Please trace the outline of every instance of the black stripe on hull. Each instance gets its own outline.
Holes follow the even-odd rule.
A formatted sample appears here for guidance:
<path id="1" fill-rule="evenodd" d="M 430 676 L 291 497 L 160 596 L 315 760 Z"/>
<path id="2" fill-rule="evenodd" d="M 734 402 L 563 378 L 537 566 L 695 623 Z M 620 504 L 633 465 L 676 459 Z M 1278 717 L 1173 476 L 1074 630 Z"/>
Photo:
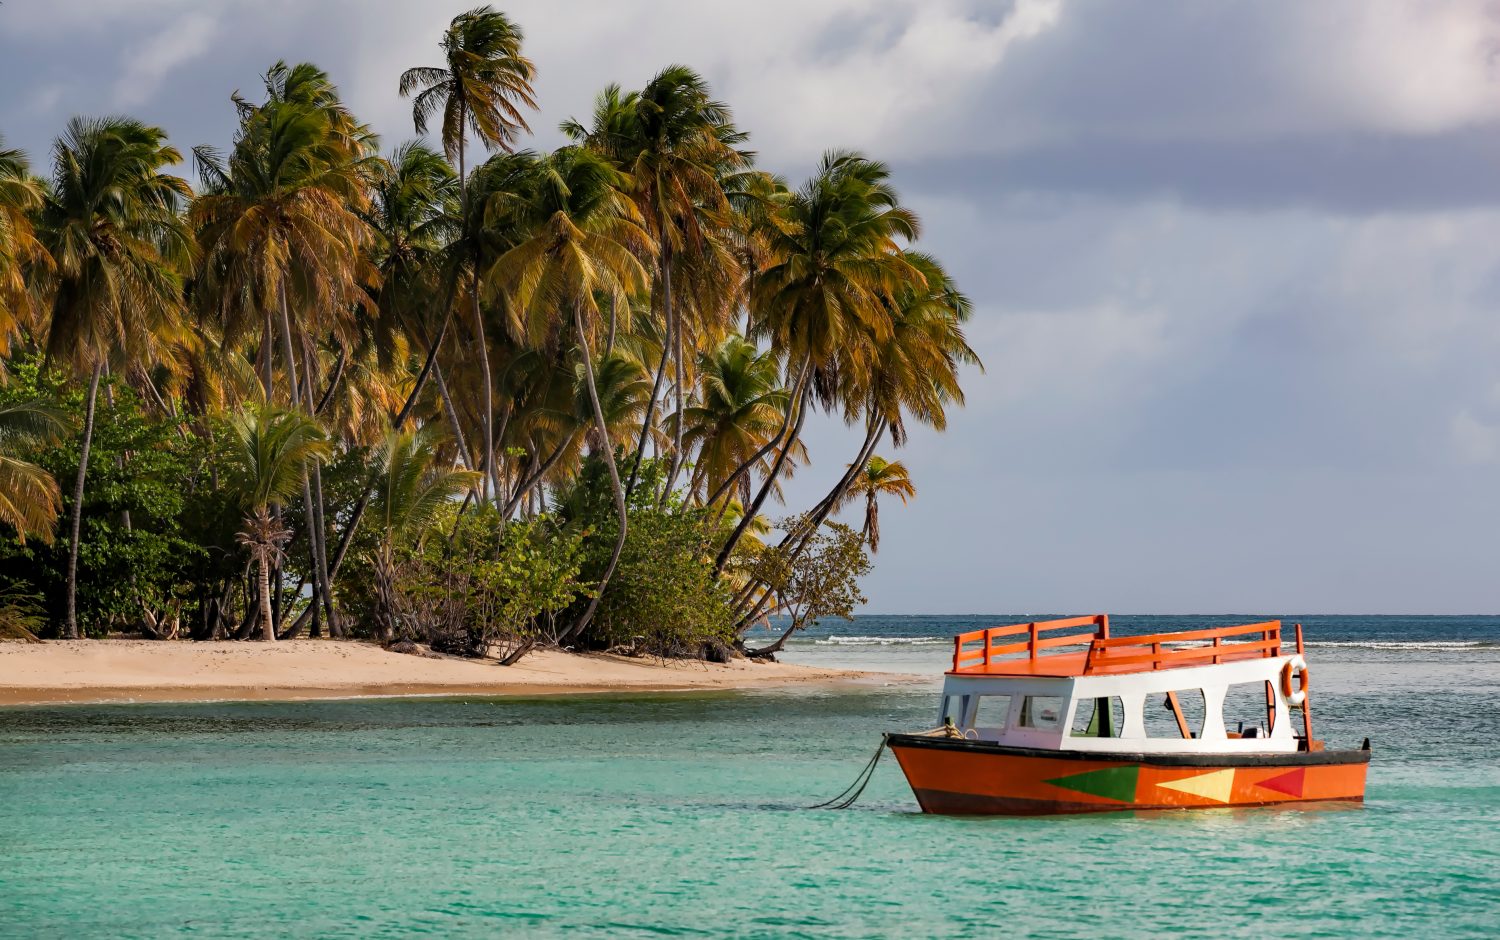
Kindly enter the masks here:
<path id="1" fill-rule="evenodd" d="M 1366 749 L 1355 750 L 1242 754 L 1151 754 L 1127 752 L 1092 752 L 1025 748 L 975 740 L 897 733 L 886 733 L 887 746 L 1009 756 L 1099 762 L 1112 762 L 1161 767 L 1209 767 L 1228 768 L 1251 767 L 1290 767 L 1368 763 L 1372 753 Z"/>

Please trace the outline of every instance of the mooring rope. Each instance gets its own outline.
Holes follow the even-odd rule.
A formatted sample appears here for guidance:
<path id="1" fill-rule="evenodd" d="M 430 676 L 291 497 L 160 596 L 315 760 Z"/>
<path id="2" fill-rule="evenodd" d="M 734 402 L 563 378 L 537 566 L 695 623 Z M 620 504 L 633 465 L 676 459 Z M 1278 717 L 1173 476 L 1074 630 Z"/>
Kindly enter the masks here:
<path id="1" fill-rule="evenodd" d="M 822 803 L 807 807 L 809 809 L 846 809 L 852 806 L 859 798 L 868 784 L 886 748 L 887 741 L 884 735 L 874 754 L 854 782 L 836 797 Z"/>

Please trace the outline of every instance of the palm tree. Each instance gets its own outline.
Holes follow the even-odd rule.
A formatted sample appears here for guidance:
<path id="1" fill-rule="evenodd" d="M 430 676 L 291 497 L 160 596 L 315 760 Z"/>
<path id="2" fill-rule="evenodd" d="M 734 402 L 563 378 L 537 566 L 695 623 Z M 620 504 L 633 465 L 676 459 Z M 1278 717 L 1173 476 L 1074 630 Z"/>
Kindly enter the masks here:
<path id="1" fill-rule="evenodd" d="M 53 177 L 39 218 L 38 237 L 54 263 L 49 283 L 50 317 L 46 345 L 47 357 L 89 376 L 79 466 L 74 485 L 69 547 L 65 636 L 77 638 L 76 598 L 77 566 L 83 499 L 99 385 L 109 363 L 177 365 L 181 349 L 193 342 L 193 333 L 184 326 L 180 268 L 189 254 L 189 238 L 178 209 L 191 192 L 185 180 L 163 171 L 182 160 L 179 151 L 167 145 L 165 131 L 128 118 L 73 119 L 55 146 Z"/>
<path id="2" fill-rule="evenodd" d="M 619 528 L 611 557 L 586 609 L 561 639 L 565 641 L 581 634 L 591 620 L 623 550 L 627 527 L 625 495 L 610 442 L 610 425 L 601 401 L 590 339 L 601 323 L 600 297 L 623 301 L 645 290 L 650 279 L 638 258 L 650 255 L 655 246 L 641 225 L 639 212 L 620 192 L 626 181 L 620 172 L 591 150 L 565 146 L 539 163 L 533 182 L 522 198 L 532 234 L 497 259 L 486 278 L 491 289 L 508 294 L 508 310 L 528 312 L 524 328 L 534 345 L 542 345 L 571 319 L 600 447 L 598 451 L 608 469 Z"/>
<path id="3" fill-rule="evenodd" d="M 916 490 L 904 465 L 899 461 L 888 461 L 876 454 L 861 468 L 850 487 L 842 494 L 838 503 L 840 507 L 864 496 L 865 508 L 862 533 L 872 552 L 877 552 L 880 539 L 879 514 L 879 499 L 883 496 L 898 496 L 904 504 L 916 495 Z"/>
<path id="4" fill-rule="evenodd" d="M 861 351 L 848 357 L 849 367 L 840 372 L 838 396 L 844 403 L 847 421 L 865 420 L 866 435 L 856 458 L 826 497 L 807 515 L 805 528 L 788 536 L 804 542 L 843 500 L 843 495 L 867 463 L 884 434 L 889 431 L 896 446 L 905 445 L 907 416 L 938 430 L 946 429 L 946 405 L 964 401 L 958 373 L 965 364 L 983 369 L 978 356 L 967 343 L 963 328 L 972 306 L 937 260 L 919 252 L 905 251 L 904 258 L 923 277 L 898 288 L 888 303 L 891 331 L 882 341 L 866 334 L 859 339 Z"/>
<path id="5" fill-rule="evenodd" d="M 427 353 L 407 401 L 392 423 L 398 430 L 415 407 L 430 373 L 439 376 L 438 388 L 446 408 L 452 408 L 437 359 L 447 334 L 449 306 L 443 301 L 452 294 L 442 286 L 443 254 L 459 226 L 457 177 L 442 155 L 417 140 L 399 146 L 376 174 L 368 220 L 378 239 L 376 262 L 381 284 L 376 299 L 377 320 L 372 324 L 374 345 L 383 365 L 393 365 L 394 354 L 408 339 Z M 467 451 L 460 426 L 454 426 L 455 443 L 467 463 Z"/>
<path id="6" fill-rule="evenodd" d="M 378 534 L 372 560 L 376 579 L 377 615 L 384 638 L 389 641 L 395 635 L 395 565 L 397 549 L 401 544 L 419 542 L 439 519 L 443 510 L 451 504 L 456 495 L 473 486 L 479 475 L 474 472 L 439 466 L 437 455 L 438 434 L 435 426 L 429 425 L 418 431 L 391 431 L 377 452 L 375 461 L 380 470 L 378 488 L 371 507 Z"/>
<path id="7" fill-rule="evenodd" d="M 755 344 L 734 333 L 709 352 L 700 355 L 698 370 L 700 390 L 681 418 L 686 423 L 685 444 L 690 449 L 697 449 L 698 457 L 689 492 L 721 493 L 728 489 L 722 486 L 732 473 L 776 433 L 785 418 L 789 395 L 781 380 L 775 352 L 759 350 Z M 741 501 L 748 503 L 749 476 L 741 475 Z"/>
<path id="8" fill-rule="evenodd" d="M 364 287 L 375 278 L 365 258 L 373 236 L 361 212 L 368 204 L 368 182 L 376 164 L 371 155 L 372 136 L 339 102 L 336 89 L 321 70 L 308 64 L 289 67 L 279 61 L 264 77 L 269 100 L 257 106 L 236 98 L 242 121 L 227 162 L 208 147 L 194 150 L 206 191 L 190 211 L 203 249 L 196 294 L 230 343 L 258 325 L 264 400 L 274 400 L 272 353 L 279 335 L 288 404 L 316 412 L 314 336 L 335 335 L 345 347 L 358 339 L 359 323 L 352 313 L 373 306 Z M 314 466 L 304 494 L 316 593 L 332 623 L 332 576 L 326 559 L 320 471 Z"/>
<path id="9" fill-rule="evenodd" d="M 53 540 L 53 532 L 60 509 L 60 490 L 58 484 L 44 468 L 20 458 L 21 452 L 51 443 L 63 434 L 65 425 L 61 412 L 50 406 L 35 402 L 0 406 L 0 523 L 14 528 L 22 545 L 29 534 L 50 545 Z"/>
<path id="10" fill-rule="evenodd" d="M 401 75 L 399 91 L 403 97 L 414 95 L 413 115 L 416 132 L 426 134 L 430 119 L 441 113 L 441 137 L 444 153 L 457 163 L 465 227 L 473 224 L 466 160 L 467 137 L 472 133 L 487 150 L 501 149 L 509 154 L 521 132 L 530 132 L 521 108 L 537 108 L 532 87 L 535 71 L 533 63 L 521 54 L 523 31 L 505 15 L 486 5 L 455 16 L 440 43 L 445 59 L 444 66 L 411 68 Z M 487 474 L 495 476 L 493 406 L 488 347 L 480 303 L 480 258 L 468 258 L 473 323 L 481 368 L 482 395 L 483 458 Z"/>
<path id="11" fill-rule="evenodd" d="M 33 309 L 33 293 L 28 286 L 26 272 L 29 266 L 40 266 L 45 270 L 51 260 L 34 235 L 33 217 L 43 204 L 44 191 L 40 181 L 31 175 L 25 154 L 18 150 L 4 148 L 4 140 L 0 137 L 0 355 L 8 354 L 10 339 L 30 316 Z"/>
<path id="12" fill-rule="evenodd" d="M 891 335 L 890 305 L 897 291 L 924 278 L 903 255 L 901 241 L 913 241 L 920 233 L 916 215 L 901 205 L 884 164 L 851 152 L 833 151 L 825 155 L 814 178 L 786 199 L 781 218 L 765 231 L 770 263 L 751 280 L 750 303 L 757 316 L 756 332 L 787 354 L 793 396 L 781 433 L 736 470 L 736 478 L 773 449 L 778 453 L 744 519 L 722 547 L 715 566 L 722 571 L 747 525 L 771 491 L 799 434 L 814 392 L 825 406 L 835 404 L 840 372 L 853 367 L 872 342 L 882 342 Z"/>
<path id="13" fill-rule="evenodd" d="M 230 422 L 234 447 L 231 457 L 231 486 L 246 513 L 237 540 L 248 548 L 257 570 L 259 613 L 263 640 L 276 640 L 270 585 L 270 571 L 282 561 L 284 546 L 292 535 L 271 512 L 301 489 L 307 463 L 327 457 L 332 451 L 331 444 L 316 420 L 298 411 L 282 409 L 265 403 L 239 412 Z"/>
<path id="14" fill-rule="evenodd" d="M 623 93 L 617 84 L 608 86 L 598 97 L 590 128 L 575 120 L 563 124 L 564 133 L 611 159 L 631 180 L 630 192 L 658 249 L 652 289 L 653 307 L 662 313 L 665 339 L 650 401 L 636 449 L 627 491 L 634 488 L 668 361 L 674 361 L 677 412 L 683 411 L 685 390 L 684 325 L 674 286 L 674 273 L 687 274 L 686 301 L 702 320 L 719 320 L 728 315 L 740 277 L 738 259 L 725 237 L 732 215 L 720 178 L 749 166 L 752 155 L 738 148 L 748 137 L 734 127 L 728 106 L 712 98 L 706 81 L 690 68 L 672 64 L 653 77 L 640 92 Z M 674 436 L 673 458 L 662 499 L 669 492 L 684 459 L 680 421 Z"/>

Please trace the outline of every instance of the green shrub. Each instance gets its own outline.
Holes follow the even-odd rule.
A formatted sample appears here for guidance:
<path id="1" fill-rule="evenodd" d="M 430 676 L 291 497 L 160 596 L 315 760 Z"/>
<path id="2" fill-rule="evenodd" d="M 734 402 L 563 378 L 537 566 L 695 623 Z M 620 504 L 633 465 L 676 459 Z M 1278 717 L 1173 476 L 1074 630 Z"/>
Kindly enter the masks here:
<path id="1" fill-rule="evenodd" d="M 392 599 L 396 613 L 395 636 L 429 643 L 434 650 L 468 656 L 494 655 L 510 663 L 542 641 L 556 635 L 558 616 L 580 595 L 580 538 L 555 530 L 546 518 L 502 524 L 493 508 L 468 512 L 459 522 L 451 544 L 443 538 L 431 538 L 421 550 L 407 555 L 398 564 Z"/>
<path id="2" fill-rule="evenodd" d="M 80 628 L 93 637 L 115 630 L 138 631 L 147 619 L 175 619 L 194 604 L 194 572 L 206 559 L 206 548 L 183 533 L 189 503 L 203 491 L 207 448 L 197 438 L 181 431 L 175 421 L 148 413 L 129 386 L 113 380 L 100 393 L 85 490 L 78 574 L 78 616 Z M 64 441 L 33 456 L 60 484 L 64 501 L 57 539 L 51 547 L 33 539 L 23 546 L 12 539 L 0 539 L 0 591 L 19 591 L 46 597 L 45 613 L 51 624 L 61 623 L 64 613 L 69 524 L 81 436 L 73 432 Z M 39 372 L 31 363 L 20 363 L 11 367 L 11 380 L 0 388 L 0 402 L 48 399 L 59 403 L 78 429 L 82 427 L 82 389 Z"/>

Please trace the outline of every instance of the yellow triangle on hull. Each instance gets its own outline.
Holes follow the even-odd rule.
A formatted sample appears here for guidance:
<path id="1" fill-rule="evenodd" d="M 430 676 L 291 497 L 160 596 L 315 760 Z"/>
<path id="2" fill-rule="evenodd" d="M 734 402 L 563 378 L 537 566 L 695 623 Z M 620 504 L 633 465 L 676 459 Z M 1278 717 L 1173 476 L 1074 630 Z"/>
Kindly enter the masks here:
<path id="1" fill-rule="evenodd" d="M 1179 791 L 1222 803 L 1228 803 L 1232 792 L 1235 769 L 1224 769 L 1181 779 L 1157 784 L 1161 788 Z"/>

